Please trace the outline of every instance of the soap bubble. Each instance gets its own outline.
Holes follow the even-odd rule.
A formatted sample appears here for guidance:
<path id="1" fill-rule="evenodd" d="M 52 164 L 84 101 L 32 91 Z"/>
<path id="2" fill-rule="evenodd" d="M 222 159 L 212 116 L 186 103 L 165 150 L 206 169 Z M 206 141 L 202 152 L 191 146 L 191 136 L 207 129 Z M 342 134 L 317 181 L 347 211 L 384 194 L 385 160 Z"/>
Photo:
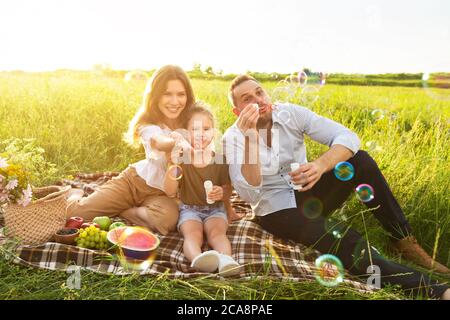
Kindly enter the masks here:
<path id="1" fill-rule="evenodd" d="M 169 178 L 175 181 L 176 181 L 180 180 L 183 176 L 183 171 L 181 166 L 176 164 L 172 164 L 174 165 L 169 166 L 168 170 Z"/>
<path id="2" fill-rule="evenodd" d="M 306 105 L 308 105 L 314 103 L 319 97 L 319 90 L 316 86 L 308 85 L 304 87 L 301 92 L 301 102 Z"/>
<path id="3" fill-rule="evenodd" d="M 295 95 L 296 91 L 296 90 L 288 81 L 284 80 L 283 80 L 279 82 L 278 82 L 277 86 L 273 89 L 271 96 L 272 101 L 275 103 L 280 103 L 289 102 L 290 99 Z"/>
<path id="4" fill-rule="evenodd" d="M 382 120 L 385 116 L 385 112 L 381 109 L 376 109 L 372 111 L 371 114 L 372 119 L 376 121 Z"/>
<path id="5" fill-rule="evenodd" d="M 331 287 L 336 286 L 343 281 L 344 277 L 344 269 L 341 261 L 336 256 L 329 254 L 325 254 L 318 257 L 315 261 L 315 267 L 314 272 L 316 280 L 321 284 L 325 286 Z"/>
<path id="6" fill-rule="evenodd" d="M 278 114 L 278 116 L 281 122 L 285 124 L 289 123 L 291 116 L 291 114 L 286 110 L 281 110 Z"/>
<path id="7" fill-rule="evenodd" d="M 120 227 L 112 230 L 117 233 L 117 258 L 124 270 L 128 272 L 141 272 L 151 267 L 157 255 L 157 249 L 159 245 L 159 240 L 156 235 L 150 232 L 144 227 Z"/>
<path id="8" fill-rule="evenodd" d="M 370 201 L 374 199 L 374 192 L 373 187 L 367 184 L 361 184 L 356 187 L 356 192 L 358 199 L 365 203 Z"/>
<path id="9" fill-rule="evenodd" d="M 312 197 L 305 199 L 302 204 L 302 211 L 304 215 L 304 216 L 310 219 L 314 219 L 318 217 L 322 214 L 323 210 L 323 205 L 321 200 L 315 197 Z"/>
<path id="10" fill-rule="evenodd" d="M 151 267 L 155 259 L 157 254 L 156 251 L 155 252 L 151 254 L 149 258 L 145 260 L 137 259 L 130 258 L 125 256 L 124 254 L 120 254 L 117 256 L 119 262 L 125 271 L 130 272 L 141 272 L 146 270 Z"/>
<path id="11" fill-rule="evenodd" d="M 354 168 L 352 164 L 348 162 L 340 162 L 335 166 L 334 171 L 335 177 L 342 181 L 347 181 L 353 178 L 354 174 Z"/>

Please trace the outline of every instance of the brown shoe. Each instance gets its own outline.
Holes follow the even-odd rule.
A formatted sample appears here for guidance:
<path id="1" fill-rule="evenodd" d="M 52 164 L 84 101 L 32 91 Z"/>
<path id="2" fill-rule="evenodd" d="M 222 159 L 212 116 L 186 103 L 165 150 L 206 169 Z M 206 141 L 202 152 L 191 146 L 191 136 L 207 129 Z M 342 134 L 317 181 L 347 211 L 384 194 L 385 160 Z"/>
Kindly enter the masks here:
<path id="1" fill-rule="evenodd" d="M 391 247 L 395 250 L 402 255 L 402 257 L 415 263 L 423 267 L 434 271 L 439 273 L 450 274 L 450 269 L 436 261 L 432 259 L 418 243 L 414 236 L 408 236 L 404 238 L 395 242 L 391 242 Z"/>

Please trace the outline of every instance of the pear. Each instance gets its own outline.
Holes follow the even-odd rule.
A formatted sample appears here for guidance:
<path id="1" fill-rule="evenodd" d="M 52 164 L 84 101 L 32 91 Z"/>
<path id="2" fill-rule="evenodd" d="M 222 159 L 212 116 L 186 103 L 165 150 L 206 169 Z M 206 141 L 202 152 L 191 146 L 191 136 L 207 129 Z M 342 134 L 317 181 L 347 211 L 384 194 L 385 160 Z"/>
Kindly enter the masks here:
<path id="1" fill-rule="evenodd" d="M 97 223 L 100 227 L 101 231 L 102 230 L 108 231 L 110 226 L 112 222 L 110 218 L 107 216 L 101 216 L 93 219 L 93 223 Z"/>

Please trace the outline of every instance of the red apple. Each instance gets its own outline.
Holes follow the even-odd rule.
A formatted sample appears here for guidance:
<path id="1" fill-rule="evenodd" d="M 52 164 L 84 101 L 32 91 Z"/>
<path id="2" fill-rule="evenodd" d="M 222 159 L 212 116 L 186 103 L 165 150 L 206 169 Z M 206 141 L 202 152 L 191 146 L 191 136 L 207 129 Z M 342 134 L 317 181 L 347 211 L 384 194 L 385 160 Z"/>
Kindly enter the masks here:
<path id="1" fill-rule="evenodd" d="M 81 228 L 85 229 L 83 228 L 88 228 L 90 225 L 91 224 L 86 222 L 82 224 L 81 227 Z"/>
<path id="2" fill-rule="evenodd" d="M 86 222 L 82 224 L 81 227 L 81 228 L 85 229 L 83 228 L 87 228 L 92 225 L 99 229 L 100 229 L 100 226 L 96 223 L 88 222 Z"/>
<path id="3" fill-rule="evenodd" d="M 84 221 L 85 220 L 81 217 L 69 217 L 71 218 L 67 219 L 65 227 L 68 228 L 75 228 L 79 229 L 82 225 Z"/>

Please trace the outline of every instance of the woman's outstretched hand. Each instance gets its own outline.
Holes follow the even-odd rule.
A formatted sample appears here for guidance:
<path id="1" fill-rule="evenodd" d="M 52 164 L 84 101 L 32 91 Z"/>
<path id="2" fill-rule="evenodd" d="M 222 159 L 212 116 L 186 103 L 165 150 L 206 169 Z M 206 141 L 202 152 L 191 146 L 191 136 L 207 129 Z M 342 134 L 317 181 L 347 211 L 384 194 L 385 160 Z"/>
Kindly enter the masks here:
<path id="1" fill-rule="evenodd" d="M 183 135 L 178 132 L 174 131 L 169 134 L 169 137 L 174 140 L 173 146 L 171 150 L 166 156 L 169 156 L 172 163 L 178 163 L 182 162 L 181 160 L 184 154 L 189 154 L 191 153 L 193 148 L 192 147 L 189 142 L 185 139 Z"/>

